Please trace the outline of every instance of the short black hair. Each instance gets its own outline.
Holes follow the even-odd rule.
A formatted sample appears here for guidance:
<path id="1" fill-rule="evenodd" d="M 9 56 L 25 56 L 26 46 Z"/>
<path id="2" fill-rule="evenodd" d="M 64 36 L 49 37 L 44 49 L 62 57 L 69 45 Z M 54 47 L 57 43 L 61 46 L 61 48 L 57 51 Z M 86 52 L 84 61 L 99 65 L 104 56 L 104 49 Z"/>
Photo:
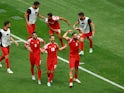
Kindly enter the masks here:
<path id="1" fill-rule="evenodd" d="M 36 34 L 35 30 L 32 34 L 33 36 L 34 32 Z"/>
<path id="2" fill-rule="evenodd" d="M 73 31 L 72 36 L 77 33 L 75 31 L 74 33 Z"/>
<path id="3" fill-rule="evenodd" d="M 51 38 L 53 36 L 54 38 L 54 35 L 50 35 L 49 37 Z"/>
<path id="4" fill-rule="evenodd" d="M 46 14 L 51 17 L 54 15 L 51 13 Z"/>
<path id="5" fill-rule="evenodd" d="M 35 5 L 40 5 L 39 1 L 35 1 L 34 4 Z"/>
<path id="6" fill-rule="evenodd" d="M 8 24 L 11 22 L 7 20 L 7 21 L 4 22 L 4 26 L 8 25 Z"/>
<path id="7" fill-rule="evenodd" d="M 80 16 L 84 16 L 84 13 L 83 12 L 79 12 L 78 15 Z"/>

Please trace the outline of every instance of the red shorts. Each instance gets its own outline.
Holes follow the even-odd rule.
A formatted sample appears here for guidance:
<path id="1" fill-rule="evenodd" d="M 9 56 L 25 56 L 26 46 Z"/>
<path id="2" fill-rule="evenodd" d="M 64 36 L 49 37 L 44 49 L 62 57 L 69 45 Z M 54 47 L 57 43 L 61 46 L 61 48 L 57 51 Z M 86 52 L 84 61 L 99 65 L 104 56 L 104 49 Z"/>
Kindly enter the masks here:
<path id="1" fill-rule="evenodd" d="M 54 33 L 59 34 L 61 34 L 61 30 L 59 28 L 57 32 L 56 30 L 56 32 L 50 29 L 49 32 L 50 35 L 54 35 Z"/>
<path id="2" fill-rule="evenodd" d="M 92 32 L 87 33 L 85 35 L 85 33 L 81 35 L 81 38 L 85 38 L 90 37 L 92 36 Z"/>
<path id="3" fill-rule="evenodd" d="M 80 56 L 78 55 L 70 55 L 69 63 L 69 67 L 72 68 L 78 67 L 79 65 L 80 60 Z"/>
<path id="4" fill-rule="evenodd" d="M 54 59 L 47 59 L 47 70 L 50 70 L 48 71 L 52 70 L 53 72 L 54 68 L 54 67 L 57 63 L 57 58 L 52 58 Z"/>
<path id="5" fill-rule="evenodd" d="M 2 52 L 4 56 L 7 56 L 8 55 L 10 51 L 10 47 L 1 47 Z"/>
<path id="6" fill-rule="evenodd" d="M 35 30 L 36 26 L 36 24 L 32 24 L 30 25 L 26 24 L 27 29 L 28 33 L 28 34 L 32 34 Z"/>
<path id="7" fill-rule="evenodd" d="M 36 56 L 35 54 L 30 54 L 30 61 L 31 65 L 33 65 L 40 66 L 41 62 L 40 63 L 41 59 L 40 54 Z"/>

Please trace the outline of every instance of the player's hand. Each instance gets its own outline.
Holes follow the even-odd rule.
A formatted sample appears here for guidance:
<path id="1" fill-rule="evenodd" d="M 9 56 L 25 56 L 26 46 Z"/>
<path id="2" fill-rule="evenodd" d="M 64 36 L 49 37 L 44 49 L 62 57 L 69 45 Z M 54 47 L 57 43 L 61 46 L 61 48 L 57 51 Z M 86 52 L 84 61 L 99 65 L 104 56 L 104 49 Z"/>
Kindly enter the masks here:
<path id="1" fill-rule="evenodd" d="M 66 49 L 67 45 L 67 44 L 65 44 L 64 46 Z"/>
<path id="2" fill-rule="evenodd" d="M 31 26 L 32 25 L 28 22 L 27 21 L 27 25 Z"/>
<path id="3" fill-rule="evenodd" d="M 95 32 L 96 31 L 92 31 L 92 36 L 94 36 Z"/>
<path id="4" fill-rule="evenodd" d="M 15 45 L 18 46 L 19 46 L 18 42 L 15 42 Z"/>
<path id="5" fill-rule="evenodd" d="M 29 47 L 27 49 L 29 52 L 33 52 L 31 48 Z"/>
<path id="6" fill-rule="evenodd" d="M 68 33 L 73 31 L 71 30 L 67 30 Z"/>

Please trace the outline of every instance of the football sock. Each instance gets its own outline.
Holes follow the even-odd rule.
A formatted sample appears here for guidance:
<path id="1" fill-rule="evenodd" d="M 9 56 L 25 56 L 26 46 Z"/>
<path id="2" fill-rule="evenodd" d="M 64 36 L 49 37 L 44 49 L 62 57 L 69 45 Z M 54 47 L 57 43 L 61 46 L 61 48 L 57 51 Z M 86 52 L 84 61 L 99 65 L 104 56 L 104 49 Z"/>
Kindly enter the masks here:
<path id="1" fill-rule="evenodd" d="M 0 58 L 0 62 L 1 61 L 6 58 L 3 56 L 1 56 Z"/>
<path id="2" fill-rule="evenodd" d="M 92 48 L 93 44 L 92 39 L 87 39 L 89 40 L 90 48 Z"/>
<path id="3" fill-rule="evenodd" d="M 41 80 L 41 72 L 42 74 L 41 70 L 38 70 L 37 72 L 38 76 L 38 80 Z"/>
<path id="4" fill-rule="evenodd" d="M 9 61 L 8 57 L 6 60 L 5 58 L 6 68 L 10 68 Z"/>
<path id="5" fill-rule="evenodd" d="M 84 42 L 80 42 L 80 50 L 84 51 Z"/>
<path id="6" fill-rule="evenodd" d="M 49 76 L 48 82 L 51 82 L 52 78 L 53 80 L 54 74 L 55 73 L 50 73 L 50 78 Z"/>
<path id="7" fill-rule="evenodd" d="M 34 75 L 34 68 L 32 66 L 31 68 L 30 71 L 31 69 L 31 74 Z"/>

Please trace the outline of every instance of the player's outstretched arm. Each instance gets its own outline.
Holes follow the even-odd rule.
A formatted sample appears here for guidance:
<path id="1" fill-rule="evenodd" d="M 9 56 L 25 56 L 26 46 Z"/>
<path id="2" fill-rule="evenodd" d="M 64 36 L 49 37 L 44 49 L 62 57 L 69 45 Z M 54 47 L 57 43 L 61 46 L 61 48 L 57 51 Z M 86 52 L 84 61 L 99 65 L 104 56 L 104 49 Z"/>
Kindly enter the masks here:
<path id="1" fill-rule="evenodd" d="M 77 30 L 78 27 L 77 26 L 79 23 L 79 21 L 78 21 L 74 23 L 73 28 L 73 29 Z"/>
<path id="2" fill-rule="evenodd" d="M 59 51 L 64 50 L 67 46 L 67 45 L 66 43 L 63 47 L 59 48 Z"/>
<path id="3" fill-rule="evenodd" d="M 67 41 L 71 38 L 67 36 L 69 32 L 73 31 L 72 30 L 68 30 L 64 33 L 63 38 L 66 39 Z"/>
<path id="4" fill-rule="evenodd" d="M 58 18 L 61 20 L 62 20 L 68 24 L 69 27 L 71 24 L 68 20 L 62 17 Z"/>
<path id="5" fill-rule="evenodd" d="M 14 42 L 17 47 L 19 45 L 18 42 L 16 42 L 12 36 L 10 38 L 12 42 Z"/>
<path id="6" fill-rule="evenodd" d="M 41 19 L 45 19 L 44 15 L 43 17 L 40 13 L 38 13 L 38 17 L 43 18 Z"/>

